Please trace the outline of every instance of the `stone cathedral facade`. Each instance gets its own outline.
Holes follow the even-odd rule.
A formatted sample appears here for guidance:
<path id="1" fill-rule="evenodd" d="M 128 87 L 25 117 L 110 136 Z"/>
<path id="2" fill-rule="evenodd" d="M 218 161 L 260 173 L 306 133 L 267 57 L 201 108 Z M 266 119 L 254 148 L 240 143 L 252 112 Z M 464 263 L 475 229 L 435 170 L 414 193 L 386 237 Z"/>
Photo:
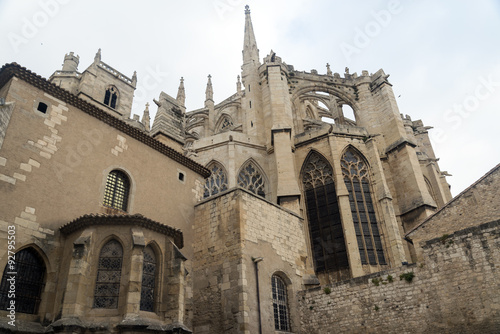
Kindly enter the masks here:
<path id="1" fill-rule="evenodd" d="M 155 120 L 150 119 L 148 103 L 142 117 L 130 117 L 137 75 L 127 76 L 102 61 L 100 49 L 89 67 L 79 73 L 79 57 L 72 52 L 64 56 L 64 65 L 47 80 L 12 62 L 0 70 L 0 228 L 3 247 L 0 251 L 0 265 L 4 270 L 0 289 L 1 331 L 17 333 L 321 333 L 335 322 L 315 330 L 314 305 L 303 305 L 326 285 L 330 291 L 343 282 L 355 282 L 393 271 L 397 272 L 425 260 L 426 250 L 413 240 L 428 240 L 421 233 L 432 217 L 446 209 L 451 196 L 445 173 L 440 170 L 423 122 L 403 115 L 398 108 L 391 85 L 384 71 L 334 74 L 327 63 L 326 73 L 298 71 L 272 51 L 261 60 L 248 6 L 245 11 L 243 62 L 233 95 L 215 104 L 210 75 L 207 83 L 205 105 L 200 109 L 187 111 L 183 78 L 175 98 L 162 91 L 159 95 Z M 340 326 L 336 332 L 350 332 Z M 344 309 L 345 315 L 358 312 Z M 477 223 L 489 221 L 483 216 Z M 8 279 L 14 274 L 15 285 Z M 10 297 L 12 287 L 17 297 Z"/>

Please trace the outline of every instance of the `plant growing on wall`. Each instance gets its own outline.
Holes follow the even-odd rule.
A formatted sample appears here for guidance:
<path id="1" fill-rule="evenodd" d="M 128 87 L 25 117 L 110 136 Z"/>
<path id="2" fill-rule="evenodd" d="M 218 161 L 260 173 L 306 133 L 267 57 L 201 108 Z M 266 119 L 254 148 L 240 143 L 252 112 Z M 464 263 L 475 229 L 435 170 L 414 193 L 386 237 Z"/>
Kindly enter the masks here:
<path id="1" fill-rule="evenodd" d="M 404 273 L 400 275 L 400 280 L 405 280 L 409 283 L 411 283 L 413 279 L 415 276 L 414 272 L 406 272 L 408 273 Z"/>

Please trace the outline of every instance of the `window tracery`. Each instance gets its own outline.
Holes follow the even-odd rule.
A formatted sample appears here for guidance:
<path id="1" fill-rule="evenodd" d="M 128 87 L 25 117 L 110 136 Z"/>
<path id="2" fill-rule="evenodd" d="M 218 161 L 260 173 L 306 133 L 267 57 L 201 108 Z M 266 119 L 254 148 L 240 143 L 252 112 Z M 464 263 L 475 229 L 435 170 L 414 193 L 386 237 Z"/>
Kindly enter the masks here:
<path id="1" fill-rule="evenodd" d="M 117 100 L 118 96 L 118 92 L 116 88 L 112 86 L 108 88 L 105 93 L 104 104 L 114 109 L 116 108 Z"/>
<path id="2" fill-rule="evenodd" d="M 204 198 L 206 198 L 215 195 L 228 189 L 228 185 L 227 176 L 222 166 L 217 163 L 213 163 L 208 167 L 212 174 L 206 180 L 204 191 Z"/>
<path id="3" fill-rule="evenodd" d="M 239 186 L 248 190 L 260 196 L 265 197 L 265 181 L 263 176 L 260 171 L 251 160 L 240 172 L 238 178 L 238 184 Z"/>
<path id="4" fill-rule="evenodd" d="M 99 256 L 93 307 L 96 308 L 103 308 L 114 309 L 118 307 L 118 303 L 123 257 L 123 249 L 121 245 L 118 241 L 113 239 L 106 243 L 102 248 Z"/>
<path id="5" fill-rule="evenodd" d="M 354 226 L 362 264 L 381 265 L 385 265 L 386 263 L 381 239 L 374 206 L 371 194 L 368 166 L 362 157 L 351 148 L 346 151 L 341 160 L 341 165 L 343 177 L 348 191 Z"/>
<path id="6" fill-rule="evenodd" d="M 304 187 L 304 194 L 307 212 L 309 231 L 315 267 L 316 272 L 338 271 L 349 267 L 345 242 L 333 175 L 333 170 L 330 164 L 316 152 L 312 152 L 309 156 L 304 164 L 302 180 Z"/>

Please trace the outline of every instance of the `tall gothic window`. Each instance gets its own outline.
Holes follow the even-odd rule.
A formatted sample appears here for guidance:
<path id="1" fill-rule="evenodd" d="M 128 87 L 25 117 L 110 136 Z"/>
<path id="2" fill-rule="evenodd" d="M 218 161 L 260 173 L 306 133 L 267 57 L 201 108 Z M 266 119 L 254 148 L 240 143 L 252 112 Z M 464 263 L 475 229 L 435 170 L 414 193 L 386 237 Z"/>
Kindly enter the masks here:
<path id="1" fill-rule="evenodd" d="M 386 264 L 380 235 L 374 207 L 371 194 L 369 176 L 367 164 L 358 152 L 351 148 L 346 151 L 341 160 L 342 171 L 345 183 L 348 191 L 354 226 L 362 264 L 381 265 Z"/>
<path id="2" fill-rule="evenodd" d="M 21 313 L 36 314 L 38 311 L 38 307 L 41 300 L 41 295 L 44 285 L 44 281 L 46 269 L 45 265 L 39 254 L 32 248 L 26 248 L 16 253 L 14 264 L 7 264 L 4 270 L 0 286 L 0 310 L 6 310 L 9 305 L 11 300 L 14 300 L 13 296 L 8 296 L 12 282 L 10 278 L 15 277 L 15 301 L 16 311 Z"/>
<path id="3" fill-rule="evenodd" d="M 114 109 L 116 108 L 117 101 L 118 95 L 118 90 L 114 87 L 112 86 L 108 88 L 105 93 L 104 104 Z"/>
<path id="4" fill-rule="evenodd" d="M 265 197 L 265 181 L 263 175 L 260 170 L 254 162 L 250 161 L 243 167 L 239 174 L 238 179 L 238 185 L 260 196 Z"/>
<path id="5" fill-rule="evenodd" d="M 206 180 L 204 191 L 204 198 L 210 197 L 228 189 L 228 185 L 227 176 L 223 168 L 219 163 L 214 162 L 207 168 L 211 171 L 211 175 Z"/>
<path id="6" fill-rule="evenodd" d="M 128 210 L 127 209 L 130 184 L 129 180 L 126 174 L 121 171 L 117 170 L 113 170 L 108 174 L 105 191 L 103 204 L 106 206 L 124 211 Z"/>
<path id="7" fill-rule="evenodd" d="M 340 269 L 348 268 L 349 266 L 341 220 L 335 186 L 333 176 L 333 171 L 331 165 L 321 156 L 317 152 L 312 152 L 304 164 L 303 173 L 303 182 L 311 242 L 316 272 L 336 271 Z"/>
<path id="8" fill-rule="evenodd" d="M 143 273 L 142 278 L 141 291 L 140 310 L 154 312 L 155 291 L 156 275 L 156 271 L 157 265 L 155 252 L 151 246 L 147 246 L 143 252 Z"/>
<path id="9" fill-rule="evenodd" d="M 93 307 L 98 308 L 116 309 L 118 307 L 118 303 L 123 256 L 123 249 L 121 245 L 118 241 L 113 239 L 106 243 L 102 248 L 99 256 Z"/>
<path id="10" fill-rule="evenodd" d="M 283 279 L 277 275 L 275 273 L 272 277 L 272 290 L 273 308 L 275 328 L 276 330 L 285 331 L 290 331 L 290 325 L 288 308 L 287 291 L 287 287 Z"/>

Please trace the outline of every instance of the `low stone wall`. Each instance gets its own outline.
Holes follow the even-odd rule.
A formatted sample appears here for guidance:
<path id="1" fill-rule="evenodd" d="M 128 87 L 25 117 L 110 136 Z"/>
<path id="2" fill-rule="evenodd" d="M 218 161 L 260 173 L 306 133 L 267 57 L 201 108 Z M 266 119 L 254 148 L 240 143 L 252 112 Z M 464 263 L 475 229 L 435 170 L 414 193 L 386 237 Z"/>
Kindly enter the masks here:
<path id="1" fill-rule="evenodd" d="M 448 333 L 500 333 L 500 220 L 469 228 L 422 243 L 424 262 L 365 276 L 323 287 L 299 292 L 298 299 L 301 316 L 301 333 Z M 400 280 L 400 275 L 411 272 L 415 275 L 412 281 Z"/>

